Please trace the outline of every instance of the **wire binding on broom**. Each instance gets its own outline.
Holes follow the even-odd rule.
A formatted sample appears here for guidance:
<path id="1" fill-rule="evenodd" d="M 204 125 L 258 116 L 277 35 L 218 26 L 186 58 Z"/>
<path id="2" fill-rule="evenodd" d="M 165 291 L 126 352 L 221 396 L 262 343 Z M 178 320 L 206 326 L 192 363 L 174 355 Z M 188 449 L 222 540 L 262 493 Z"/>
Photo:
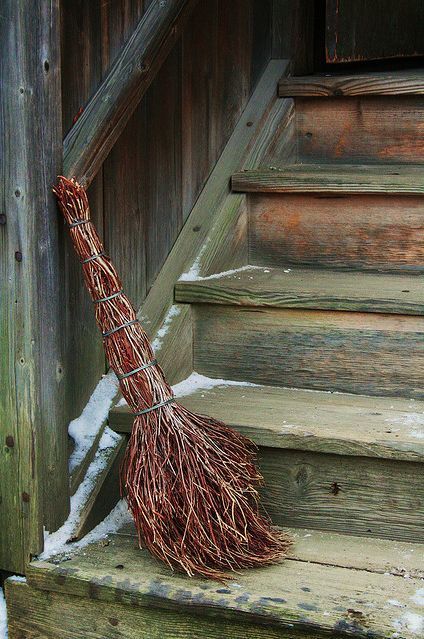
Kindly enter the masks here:
<path id="1" fill-rule="evenodd" d="M 122 394 L 135 415 L 134 423 L 121 474 L 122 489 L 135 522 L 140 544 L 172 568 L 182 570 L 188 574 L 220 579 L 227 577 L 229 571 L 277 562 L 284 556 L 290 542 L 284 534 L 273 529 L 268 518 L 260 512 L 257 488 L 263 480 L 255 464 L 255 447 L 251 441 L 222 423 L 209 417 L 194 414 L 176 401 L 160 367 L 155 360 L 153 350 L 146 333 L 137 320 L 134 308 L 122 289 L 122 283 L 101 242 L 91 221 L 86 191 L 76 181 L 60 177 L 54 191 L 69 229 L 74 248 L 82 264 L 85 282 L 93 301 L 97 323 L 103 335 L 105 352 L 110 365 L 119 378 Z"/>

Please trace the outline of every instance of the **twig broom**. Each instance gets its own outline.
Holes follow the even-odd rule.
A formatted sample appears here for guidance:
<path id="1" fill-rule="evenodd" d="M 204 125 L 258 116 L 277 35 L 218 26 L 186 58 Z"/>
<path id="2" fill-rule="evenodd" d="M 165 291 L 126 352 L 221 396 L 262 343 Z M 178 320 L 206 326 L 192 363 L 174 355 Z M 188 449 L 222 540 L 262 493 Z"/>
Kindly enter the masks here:
<path id="1" fill-rule="evenodd" d="M 86 285 L 93 301 L 97 323 L 102 333 L 105 352 L 110 365 L 118 376 L 122 393 L 135 415 L 134 423 L 122 470 L 122 488 L 137 528 L 140 544 L 172 568 L 181 569 L 191 576 L 196 575 L 220 579 L 228 577 L 228 571 L 275 562 L 284 555 L 290 541 L 282 534 L 273 530 L 268 519 L 259 512 L 257 487 L 263 479 L 255 466 L 255 448 L 251 441 L 220 422 L 191 412 L 175 401 L 172 390 L 155 358 L 147 336 L 137 319 L 133 306 L 122 290 L 122 283 L 101 242 L 92 222 L 86 192 L 76 181 L 60 177 L 54 191 L 67 224 L 75 250 L 81 262 Z"/>

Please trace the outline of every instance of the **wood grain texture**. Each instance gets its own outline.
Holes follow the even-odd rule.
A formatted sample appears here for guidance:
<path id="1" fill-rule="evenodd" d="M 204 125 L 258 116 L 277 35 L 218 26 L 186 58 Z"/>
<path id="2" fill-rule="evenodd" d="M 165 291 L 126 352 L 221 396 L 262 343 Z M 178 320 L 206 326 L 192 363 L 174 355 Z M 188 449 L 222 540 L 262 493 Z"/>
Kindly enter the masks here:
<path id="1" fill-rule="evenodd" d="M 263 168 L 241 171 L 232 175 L 232 189 L 236 192 L 318 193 L 331 194 L 344 194 L 359 193 L 380 194 L 384 193 L 397 194 L 424 194 L 424 181 L 422 165 L 339 165 L 335 166 L 330 164 L 295 164 L 269 168 Z"/>
<path id="2" fill-rule="evenodd" d="M 296 126 L 298 134 L 298 150 L 301 161 L 353 163 L 422 163 L 424 149 L 423 122 L 424 118 L 423 97 L 387 96 L 383 99 L 378 96 L 367 96 L 363 98 L 341 97 L 324 101 L 320 98 L 296 98 Z"/>
<path id="3" fill-rule="evenodd" d="M 61 248 L 64 254 L 64 264 L 66 300 L 66 322 L 65 326 L 67 367 L 70 372 L 67 384 L 67 393 L 70 410 L 69 420 L 77 417 L 82 411 L 101 376 L 105 371 L 105 359 L 102 345 L 90 300 L 83 282 L 80 265 L 76 259 L 65 228 L 61 225 Z M 65 133 L 71 128 L 73 120 L 100 83 L 102 75 L 101 36 L 101 0 L 88 2 L 64 0 L 61 6 L 62 89 L 63 129 Z M 100 234 L 104 232 L 103 215 L 103 173 L 101 169 L 89 188 L 88 194 L 90 202 L 91 216 Z"/>
<path id="4" fill-rule="evenodd" d="M 2 91 L 0 112 L 1 176 L 0 279 L 1 293 L 0 320 L 2 400 L 0 404 L 0 566 L 2 570 L 25 572 L 31 554 L 41 550 L 43 526 L 53 531 L 62 524 L 69 511 L 65 384 L 68 372 L 65 368 L 64 327 L 65 321 L 62 272 L 59 251 L 59 228 L 56 210 L 50 187 L 61 167 L 61 137 L 59 2 L 18 3 L 6 0 L 2 6 L 0 26 Z"/>
<path id="5" fill-rule="evenodd" d="M 369 395 L 385 395 L 424 398 L 423 384 L 424 374 L 424 347 L 423 343 L 424 317 L 321 311 L 309 311 L 245 307 L 196 305 L 194 319 L 195 325 L 194 366 L 196 371 L 213 377 L 282 386 L 346 392 Z"/>
<path id="6" fill-rule="evenodd" d="M 12 582 L 7 585 L 10 624 L 9 635 L 10 639 L 74 639 L 125 639 L 223 639 L 292 639 L 293 635 L 292 631 L 282 629 L 258 626 L 237 621 L 217 618 L 210 619 L 176 611 L 167 611 L 144 608 L 137 608 L 112 602 L 105 602 L 38 590 L 23 583 Z M 309 639 L 318 639 L 317 633 L 313 630 L 305 636 Z"/>
<path id="7" fill-rule="evenodd" d="M 190 269 L 207 238 L 213 223 L 211 212 L 219 210 L 230 192 L 229 177 L 236 167 L 245 166 L 254 166 L 272 138 L 276 127 L 280 119 L 285 113 L 286 105 L 275 97 L 275 83 L 286 67 L 286 63 L 281 61 L 272 61 L 268 66 L 217 163 L 213 170 L 203 191 L 179 235 L 145 301 L 140 308 L 139 315 L 147 321 L 150 335 L 155 335 L 174 299 L 174 285 L 182 273 Z M 251 121 L 253 126 L 246 126 Z"/>
<path id="8" fill-rule="evenodd" d="M 315 7 L 309 0 L 273 0 L 272 37 L 272 58 L 286 58 L 291 60 L 293 74 L 303 74 L 312 72 L 314 63 L 314 49 L 313 45 L 314 37 Z"/>
<path id="9" fill-rule="evenodd" d="M 182 397 L 180 402 L 195 413 L 210 415 L 225 422 L 250 438 L 259 446 L 340 455 L 379 458 L 407 461 L 424 462 L 424 444 L 422 436 L 424 432 L 424 403 L 391 397 L 379 398 L 338 393 L 316 392 L 267 386 L 219 386 L 211 390 L 202 389 Z M 110 426 L 119 432 L 131 432 L 133 417 L 128 407 L 116 407 L 109 413 Z"/>
<path id="10" fill-rule="evenodd" d="M 199 618 L 217 624 L 229 619 L 236 629 L 238 623 L 245 623 L 247 629 L 266 627 L 265 637 L 273 637 L 272 629 L 289 632 L 288 637 L 309 637 L 311 633 L 330 633 L 338 639 L 349 631 L 360 637 L 367 637 L 372 632 L 381 637 L 390 637 L 393 632 L 393 622 L 403 613 L 395 606 L 387 606 L 387 599 L 395 599 L 409 611 L 419 613 L 420 607 L 411 600 L 420 586 L 420 581 L 415 579 L 407 580 L 397 576 L 303 562 L 296 559 L 258 570 L 243 571 L 235 576 L 235 581 L 225 584 L 210 581 L 194 580 L 172 573 L 164 566 L 136 547 L 133 538 L 123 535 L 112 535 L 107 546 L 93 543 L 66 563 L 38 562 L 31 564 L 29 582 L 32 587 L 51 591 L 52 600 L 59 593 L 75 596 L 81 601 L 96 599 L 96 604 L 125 605 L 129 619 L 132 611 L 141 610 L 147 615 L 161 612 L 164 619 L 167 613 L 177 610 L 183 619 L 186 614 L 193 614 L 189 637 Z M 405 638 L 413 639 L 413 635 L 406 630 L 401 633 Z"/>
<path id="11" fill-rule="evenodd" d="M 397 0 L 374 0 L 372 4 L 364 0 L 357 0 L 353 3 L 348 0 L 326 0 L 326 35 L 325 46 L 327 63 L 336 63 L 424 55 L 424 12 L 422 3 L 415 0 L 403 0 L 401 12 Z"/>
<path id="12" fill-rule="evenodd" d="M 252 267 L 246 270 L 226 275 L 214 275 L 210 278 L 191 281 L 179 281 L 176 286 L 176 300 L 180 302 L 248 306 L 285 308 L 299 308 L 358 311 L 418 315 L 424 315 L 424 291 L 419 277 L 402 275 L 390 275 L 322 270 L 277 268 L 267 269 Z"/>
<path id="13" fill-rule="evenodd" d="M 424 70 L 418 69 L 416 70 L 408 70 L 384 72 L 374 72 L 345 75 L 339 74 L 316 74 L 308 76 L 303 76 L 284 78 L 280 80 L 278 89 L 280 97 L 292 97 L 296 96 L 323 97 L 375 95 L 424 95 Z"/>
<path id="14" fill-rule="evenodd" d="M 119 136 L 167 56 L 179 37 L 186 22 L 195 6 L 197 0 L 170 0 L 165 3 L 155 0 L 144 14 L 131 37 L 121 51 L 101 85 L 85 107 L 81 116 L 64 140 L 64 174 L 69 177 L 76 177 L 80 183 L 86 186 L 90 183 Z"/>
<path id="15" fill-rule="evenodd" d="M 368 195 L 326 196 L 310 194 L 251 194 L 249 198 L 249 263 L 270 266 L 296 265 L 328 268 L 422 273 L 424 269 L 424 200 L 422 196 Z"/>
<path id="16" fill-rule="evenodd" d="M 350 568 L 383 574 L 388 573 L 422 579 L 424 575 L 424 545 L 410 542 L 402 542 L 378 538 L 353 536 L 340 533 L 300 528 L 287 528 L 287 532 L 294 541 L 289 553 L 290 560 Z M 117 534 L 136 537 L 137 533 L 133 523 L 123 525 Z"/>
<path id="17" fill-rule="evenodd" d="M 265 509 L 277 525 L 330 530 L 362 536 L 371 536 L 397 540 L 424 543 L 424 493 L 422 485 L 422 464 L 400 461 L 392 462 L 388 460 L 363 457 L 352 457 L 270 448 L 260 448 L 259 453 L 259 465 L 266 483 L 261 493 Z"/>

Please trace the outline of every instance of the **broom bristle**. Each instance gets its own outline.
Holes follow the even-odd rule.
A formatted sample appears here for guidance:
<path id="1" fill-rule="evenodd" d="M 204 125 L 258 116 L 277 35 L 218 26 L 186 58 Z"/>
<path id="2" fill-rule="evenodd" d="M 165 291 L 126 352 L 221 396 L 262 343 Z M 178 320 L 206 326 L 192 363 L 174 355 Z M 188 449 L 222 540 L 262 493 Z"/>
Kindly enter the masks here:
<path id="1" fill-rule="evenodd" d="M 82 263 L 86 285 L 95 304 L 96 320 L 102 332 L 107 359 L 119 378 L 122 394 L 136 415 L 122 470 L 122 487 L 137 528 L 140 544 L 171 567 L 184 571 L 190 576 L 198 575 L 220 579 L 228 577 L 229 571 L 273 563 L 283 557 L 290 543 L 288 536 L 273 529 L 267 516 L 260 512 L 257 488 L 263 480 L 255 464 L 255 448 L 252 442 L 219 421 L 193 413 L 174 401 L 172 390 L 166 381 L 162 369 L 157 364 L 147 335 L 137 320 L 134 307 L 122 291 L 122 284 L 91 222 L 87 197 L 83 188 L 74 181 L 61 177 L 54 190 L 70 231 L 74 247 Z"/>

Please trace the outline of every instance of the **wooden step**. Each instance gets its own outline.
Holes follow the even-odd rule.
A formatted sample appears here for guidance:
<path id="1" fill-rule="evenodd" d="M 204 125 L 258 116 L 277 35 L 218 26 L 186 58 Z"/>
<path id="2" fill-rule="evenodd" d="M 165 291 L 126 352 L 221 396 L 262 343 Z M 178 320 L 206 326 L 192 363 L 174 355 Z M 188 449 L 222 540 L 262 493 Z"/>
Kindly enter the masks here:
<path id="1" fill-rule="evenodd" d="M 155 637 L 170 639 L 190 637 L 214 639 L 287 639 L 294 636 L 315 639 L 320 636 L 340 638 L 345 636 L 392 638 L 395 632 L 403 639 L 416 639 L 422 629 L 422 583 L 418 577 L 422 572 L 422 546 L 361 539 L 296 530 L 291 557 L 280 564 L 257 570 L 243 571 L 225 583 L 188 578 L 174 573 L 137 547 L 136 539 L 130 534 L 112 534 L 103 544 L 93 543 L 62 562 L 60 556 L 44 562 L 33 562 L 28 569 L 28 584 L 10 579 L 6 584 L 10 623 L 18 636 L 44 636 L 54 639 L 61 637 L 111 639 L 120 636 L 148 639 Z M 407 565 L 408 580 L 400 572 Z"/>
<path id="2" fill-rule="evenodd" d="M 246 381 L 270 385 L 321 390 L 334 390 L 358 394 L 412 397 L 424 400 L 424 318 L 417 316 L 403 316 L 391 314 L 257 307 L 223 306 L 204 304 L 193 305 L 194 333 L 194 370 L 211 377 Z"/>
<path id="3" fill-rule="evenodd" d="M 331 74 L 317 74 L 308 76 L 284 77 L 279 82 L 278 92 L 280 97 L 292 97 L 299 96 L 324 97 L 378 95 L 424 95 L 424 69 L 384 72 L 374 72 L 351 75 Z"/>
<path id="4" fill-rule="evenodd" d="M 367 194 L 329 195 L 314 193 L 297 194 L 285 193 L 252 193 L 248 196 L 249 214 L 249 263 L 270 266 L 311 266 L 317 268 L 329 268 L 424 273 L 424 198 L 420 195 L 381 195 Z"/>
<path id="5" fill-rule="evenodd" d="M 424 287 L 422 279 L 416 276 L 379 274 L 291 268 L 270 268 L 251 267 L 251 268 L 191 281 L 181 281 L 177 283 L 175 295 L 178 302 L 268 307 L 340 310 L 419 315 L 424 315 Z"/>
<path id="6" fill-rule="evenodd" d="M 379 398 L 258 386 L 220 386 L 211 390 L 201 389 L 180 399 L 184 406 L 197 413 L 210 415 L 227 423 L 252 439 L 260 448 L 259 455 L 260 467 L 265 479 L 263 494 L 265 507 L 277 525 L 336 530 L 355 534 L 424 542 L 424 492 L 421 480 L 424 468 L 424 403 L 391 398 Z M 133 418 L 127 406 L 112 410 L 110 417 L 111 427 L 121 432 L 130 432 Z"/>
<path id="7" fill-rule="evenodd" d="M 295 97 L 295 141 L 298 161 L 307 162 L 359 163 L 366 164 L 379 163 L 386 164 L 413 163 L 422 163 L 424 155 L 424 137 L 422 133 L 424 122 L 424 96 L 367 96 L 328 98 L 324 100 L 320 97 Z"/>
<path id="8" fill-rule="evenodd" d="M 336 194 L 351 194 L 355 193 L 364 194 L 424 194 L 424 165 L 344 165 L 322 164 L 295 164 L 278 167 L 247 170 L 236 173 L 232 177 L 232 190 L 238 192 L 311 193 Z"/>

